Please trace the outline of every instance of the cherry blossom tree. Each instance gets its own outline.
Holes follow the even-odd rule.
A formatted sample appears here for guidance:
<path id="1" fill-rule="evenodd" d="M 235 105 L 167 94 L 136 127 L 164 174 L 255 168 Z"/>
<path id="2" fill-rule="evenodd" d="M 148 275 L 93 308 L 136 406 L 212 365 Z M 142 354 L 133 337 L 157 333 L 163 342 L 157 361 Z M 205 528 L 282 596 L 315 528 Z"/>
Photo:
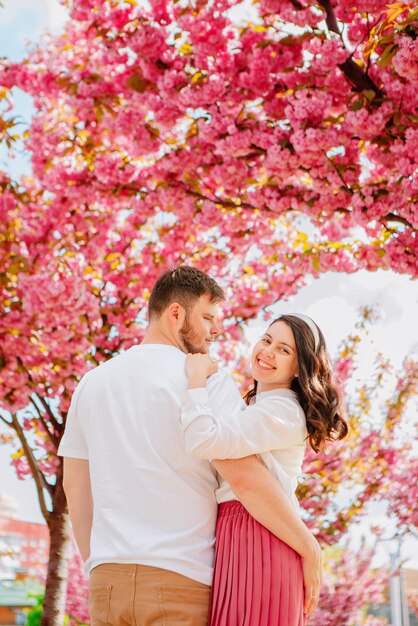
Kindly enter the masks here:
<path id="1" fill-rule="evenodd" d="M 19 444 L 13 460 L 19 476 L 33 475 L 42 511 L 52 534 L 43 624 L 62 625 L 69 553 L 68 518 L 62 486 L 62 465 L 56 454 L 73 390 L 83 373 L 141 339 L 145 327 L 147 303 L 152 285 L 163 270 L 179 263 L 194 264 L 216 276 L 226 289 L 225 330 L 228 340 L 223 353 L 234 355 L 245 322 L 276 301 L 296 293 L 305 281 L 328 271 L 350 272 L 383 268 L 416 277 L 418 118 L 416 100 L 418 14 L 412 3 L 387 4 L 378 0 L 362 0 L 355 8 L 344 0 L 315 2 L 294 0 L 260 0 L 249 8 L 232 0 L 151 0 L 149 4 L 118 0 L 76 0 L 67 3 L 70 16 L 63 34 L 40 43 L 21 63 L 3 62 L 0 74 L 0 141 L 12 151 L 19 133 L 32 158 L 32 176 L 15 182 L 0 172 L 0 283 L 4 305 L 0 318 L 0 371 L 1 417 Z M 368 393 L 377 391 L 382 379 L 363 389 L 349 411 L 353 435 L 348 444 L 307 460 L 306 471 L 312 478 L 302 494 L 306 511 L 316 519 L 316 531 L 327 544 L 335 542 L 391 477 L 398 486 L 391 510 L 404 524 L 409 518 L 411 501 L 394 463 L 409 463 L 408 451 L 400 449 L 396 437 L 417 377 L 409 361 L 396 393 L 386 408 L 383 436 L 365 419 Z M 11 109 L 11 89 L 18 87 L 33 97 L 36 112 L 29 128 L 22 133 Z M 357 497 L 343 510 L 331 512 L 339 481 L 358 482 Z M 336 364 L 341 378 L 350 374 L 357 338 L 352 336 Z M 384 377 L 384 362 L 376 367 Z"/>

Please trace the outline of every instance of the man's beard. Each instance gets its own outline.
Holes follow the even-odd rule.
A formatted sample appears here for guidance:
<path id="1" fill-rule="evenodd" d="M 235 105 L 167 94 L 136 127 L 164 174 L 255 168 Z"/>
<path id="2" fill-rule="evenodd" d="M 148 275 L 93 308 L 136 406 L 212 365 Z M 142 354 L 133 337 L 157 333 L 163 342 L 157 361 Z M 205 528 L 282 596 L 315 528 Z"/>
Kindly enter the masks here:
<path id="1" fill-rule="evenodd" d="M 182 327 L 179 332 L 179 335 L 184 347 L 185 351 L 189 353 L 207 353 L 207 345 L 205 341 L 199 338 L 199 336 L 193 328 L 189 321 L 189 317 L 186 313 L 186 317 Z"/>

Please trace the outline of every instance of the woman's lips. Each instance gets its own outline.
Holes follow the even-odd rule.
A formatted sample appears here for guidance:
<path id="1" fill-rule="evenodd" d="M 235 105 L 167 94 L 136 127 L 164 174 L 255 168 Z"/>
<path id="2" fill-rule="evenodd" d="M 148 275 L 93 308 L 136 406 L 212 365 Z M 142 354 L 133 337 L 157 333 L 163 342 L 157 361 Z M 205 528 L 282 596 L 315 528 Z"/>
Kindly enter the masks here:
<path id="1" fill-rule="evenodd" d="M 258 368 L 264 371 L 271 371 L 275 369 L 275 367 L 263 360 L 259 358 L 256 359 L 256 364 Z"/>

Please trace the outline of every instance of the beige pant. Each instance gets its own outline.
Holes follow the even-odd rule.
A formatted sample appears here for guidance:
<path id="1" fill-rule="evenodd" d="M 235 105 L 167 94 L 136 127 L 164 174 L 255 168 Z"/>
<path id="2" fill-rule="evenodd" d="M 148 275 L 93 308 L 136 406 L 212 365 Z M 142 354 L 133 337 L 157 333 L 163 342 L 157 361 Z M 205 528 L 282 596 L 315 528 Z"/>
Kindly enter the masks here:
<path id="1" fill-rule="evenodd" d="M 149 566 L 124 564 L 104 564 L 93 569 L 90 576 L 90 608 L 91 626 L 102 626 L 107 625 L 120 626 L 207 626 L 210 591 L 210 587 L 174 572 Z"/>

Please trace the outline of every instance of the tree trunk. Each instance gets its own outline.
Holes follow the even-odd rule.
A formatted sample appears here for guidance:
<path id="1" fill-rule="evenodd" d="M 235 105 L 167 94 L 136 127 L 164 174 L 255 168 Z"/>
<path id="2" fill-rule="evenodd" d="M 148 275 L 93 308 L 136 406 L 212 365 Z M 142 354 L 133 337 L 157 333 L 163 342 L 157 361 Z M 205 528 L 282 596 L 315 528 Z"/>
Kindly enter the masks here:
<path id="1" fill-rule="evenodd" d="M 66 500 L 62 484 L 63 471 L 62 464 L 57 474 L 52 503 L 52 510 L 49 516 L 48 524 L 50 535 L 49 559 L 41 626 L 63 626 L 66 600 L 68 567 L 70 551 L 69 519 Z"/>

